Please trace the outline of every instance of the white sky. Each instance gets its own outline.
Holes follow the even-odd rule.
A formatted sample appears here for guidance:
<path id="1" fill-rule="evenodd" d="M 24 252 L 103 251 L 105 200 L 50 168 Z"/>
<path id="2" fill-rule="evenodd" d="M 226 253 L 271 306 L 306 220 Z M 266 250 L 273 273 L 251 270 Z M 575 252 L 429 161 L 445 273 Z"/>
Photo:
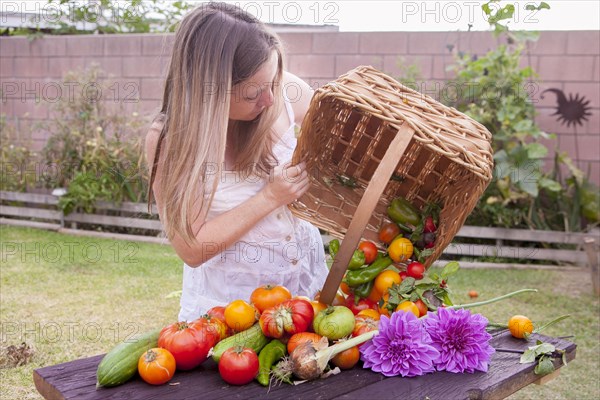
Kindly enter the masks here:
<path id="1" fill-rule="evenodd" d="M 467 31 L 469 23 L 473 25 L 472 30 L 490 30 L 480 6 L 487 1 L 477 0 L 339 0 L 335 1 L 299 0 L 295 1 L 267 0 L 250 1 L 244 0 L 226 1 L 235 4 L 258 17 L 264 22 L 317 25 L 337 25 L 341 31 Z M 538 30 L 600 30 L 600 0 L 546 0 L 552 9 L 539 11 L 528 11 L 524 8 L 529 4 L 538 5 L 540 1 L 519 0 L 515 1 L 499 1 L 500 6 L 511 2 L 518 10 L 508 24 L 513 29 Z M 35 11 L 47 5 L 47 1 L 35 0 L 1 0 L 1 11 Z M 112 2 L 117 4 L 125 2 L 121 1 Z M 74 3 L 84 4 L 81 0 Z"/>
<path id="2" fill-rule="evenodd" d="M 302 1 L 227 1 L 236 4 L 266 22 L 306 24 L 329 24 L 338 25 L 340 31 L 446 31 L 467 30 L 470 22 L 473 26 L 472 30 L 488 30 L 489 26 L 480 7 L 485 1 L 469 0 L 443 0 L 398 1 L 384 0 Z M 596 0 L 579 1 L 569 0 L 547 0 L 551 10 L 531 11 L 525 10 L 526 4 L 539 5 L 540 1 L 501 1 L 499 5 L 514 4 L 517 10 L 508 25 L 513 29 L 536 30 L 600 30 L 600 1 Z"/>

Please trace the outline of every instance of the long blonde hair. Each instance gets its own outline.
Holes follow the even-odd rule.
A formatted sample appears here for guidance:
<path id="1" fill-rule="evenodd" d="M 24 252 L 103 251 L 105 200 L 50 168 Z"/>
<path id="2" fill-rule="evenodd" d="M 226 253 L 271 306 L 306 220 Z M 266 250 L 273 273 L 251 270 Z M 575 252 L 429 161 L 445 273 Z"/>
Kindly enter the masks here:
<path id="1" fill-rule="evenodd" d="M 235 169 L 246 173 L 266 176 L 276 162 L 272 152 L 273 142 L 272 127 L 282 107 L 281 97 L 276 89 L 281 87 L 283 68 L 283 54 L 280 39 L 257 19 L 234 5 L 212 2 L 203 4 L 186 14 L 177 29 L 160 112 L 156 119 L 163 124 L 159 137 L 150 176 L 148 199 L 149 211 L 153 200 L 152 188 L 157 172 L 159 157 L 162 151 L 161 178 L 158 182 L 163 199 L 159 210 L 163 226 L 169 240 L 177 233 L 190 245 L 197 242 L 190 223 L 200 217 L 204 221 L 214 195 L 224 163 L 228 129 L 237 134 L 229 144 L 234 145 Z M 278 55 L 277 75 L 274 84 L 274 103 L 252 121 L 229 121 L 232 88 L 252 76 L 269 58 L 274 50 Z M 214 177 L 210 186 L 209 174 Z"/>

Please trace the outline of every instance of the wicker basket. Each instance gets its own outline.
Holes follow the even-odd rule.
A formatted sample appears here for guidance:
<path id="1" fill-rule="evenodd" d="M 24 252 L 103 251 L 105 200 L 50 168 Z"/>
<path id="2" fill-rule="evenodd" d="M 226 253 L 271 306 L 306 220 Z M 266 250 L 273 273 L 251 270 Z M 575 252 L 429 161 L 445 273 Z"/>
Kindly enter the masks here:
<path id="1" fill-rule="evenodd" d="M 333 236 L 344 239 L 321 295 L 324 302 L 331 303 L 352 253 L 362 238 L 375 240 L 379 228 L 387 219 L 386 207 L 393 198 L 403 195 L 419 209 L 429 202 L 436 202 L 442 207 L 434 252 L 426 261 L 427 268 L 438 258 L 460 228 L 491 180 L 493 163 L 490 133 L 484 126 L 452 108 L 443 105 L 432 98 L 404 86 L 392 78 L 368 66 L 360 66 L 317 90 L 303 123 L 293 162 L 306 161 L 311 180 L 310 190 L 290 206 L 294 214 L 329 232 Z"/>

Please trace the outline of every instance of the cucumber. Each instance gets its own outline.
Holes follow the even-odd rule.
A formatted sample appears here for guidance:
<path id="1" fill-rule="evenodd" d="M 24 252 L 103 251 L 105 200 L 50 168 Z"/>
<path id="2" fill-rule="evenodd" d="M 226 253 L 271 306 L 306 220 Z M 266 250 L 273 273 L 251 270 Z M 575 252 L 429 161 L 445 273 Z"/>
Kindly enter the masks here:
<path id="1" fill-rule="evenodd" d="M 158 340 L 161 329 L 157 329 L 133 337 L 124 342 L 120 343 L 107 353 L 101 361 L 97 370 L 97 387 L 111 387 L 120 385 L 128 381 L 136 374 L 138 362 L 140 357 L 145 351 L 158 346 Z"/>
<path id="2" fill-rule="evenodd" d="M 260 350 L 269 343 L 269 340 L 263 333 L 259 323 L 256 323 L 251 327 L 232 336 L 221 340 L 213 349 L 212 359 L 218 363 L 223 353 L 231 347 L 239 346 L 251 348 L 259 355 Z"/>

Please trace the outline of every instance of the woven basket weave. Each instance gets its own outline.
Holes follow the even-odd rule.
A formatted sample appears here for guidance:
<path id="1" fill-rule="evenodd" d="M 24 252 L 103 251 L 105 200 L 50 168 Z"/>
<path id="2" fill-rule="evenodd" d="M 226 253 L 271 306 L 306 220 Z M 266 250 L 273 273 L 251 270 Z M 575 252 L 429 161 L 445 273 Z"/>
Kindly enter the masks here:
<path id="1" fill-rule="evenodd" d="M 461 113 L 399 83 L 394 79 L 367 65 L 352 70 L 317 90 L 303 123 L 293 162 L 306 161 L 311 183 L 309 191 L 290 206 L 294 214 L 329 232 L 333 236 L 354 242 L 347 246 L 355 248 L 361 238 L 376 241 L 379 226 L 388 221 L 386 209 L 393 197 L 404 196 L 419 209 L 429 202 L 436 202 L 442 207 L 434 252 L 426 261 L 427 268 L 439 257 L 463 224 L 492 178 L 493 163 L 490 133 L 484 126 Z M 349 238 L 351 222 L 361 213 L 369 213 L 354 225 L 355 234 Z M 379 192 L 365 196 L 369 186 L 380 186 Z M 381 165 L 387 152 L 387 173 Z"/>

